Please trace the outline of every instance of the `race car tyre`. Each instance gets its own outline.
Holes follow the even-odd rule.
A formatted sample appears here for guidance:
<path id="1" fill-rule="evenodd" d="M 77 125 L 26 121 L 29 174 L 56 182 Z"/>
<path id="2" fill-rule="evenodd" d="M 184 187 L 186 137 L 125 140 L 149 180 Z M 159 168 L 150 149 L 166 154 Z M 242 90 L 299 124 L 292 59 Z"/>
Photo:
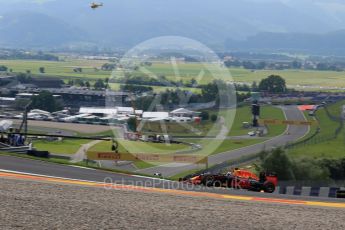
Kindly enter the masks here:
<path id="1" fill-rule="evenodd" d="M 213 176 L 210 176 L 208 177 L 203 180 L 203 184 L 208 187 L 210 187 L 214 186 L 214 182 L 215 180 Z"/>
<path id="2" fill-rule="evenodd" d="M 269 182 L 265 182 L 263 186 L 263 189 L 265 193 L 273 193 L 275 190 L 275 185 L 273 183 Z"/>
<path id="3" fill-rule="evenodd" d="M 217 180 L 213 182 L 213 186 L 216 187 L 221 187 L 222 185 L 222 183 L 218 180 Z"/>

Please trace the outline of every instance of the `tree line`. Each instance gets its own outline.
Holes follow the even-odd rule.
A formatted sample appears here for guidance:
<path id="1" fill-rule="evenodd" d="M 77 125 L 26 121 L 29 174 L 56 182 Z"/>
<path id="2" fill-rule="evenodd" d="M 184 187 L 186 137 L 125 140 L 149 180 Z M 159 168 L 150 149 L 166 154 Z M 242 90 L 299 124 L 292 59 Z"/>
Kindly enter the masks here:
<path id="1" fill-rule="evenodd" d="M 265 170 L 277 173 L 279 180 L 311 180 L 315 181 L 340 180 L 345 180 L 345 158 L 338 159 L 324 158 L 320 159 L 316 159 L 308 157 L 296 159 L 289 158 L 284 150 L 280 148 L 278 148 L 270 152 L 264 152 L 266 151 L 260 153 L 260 162 L 258 166 L 256 164 L 257 170 Z"/>
<path id="2" fill-rule="evenodd" d="M 222 80 L 215 80 L 207 84 L 201 86 L 201 93 L 194 93 L 188 90 L 179 89 L 179 88 L 172 90 L 173 89 L 168 89 L 162 92 L 156 94 L 152 94 L 145 96 L 138 97 L 136 100 L 136 108 L 144 110 L 152 109 L 151 106 L 152 102 L 156 100 L 156 103 L 163 107 L 167 110 L 173 109 L 175 105 L 197 103 L 204 103 L 215 102 L 215 106 L 231 106 L 235 102 L 234 98 L 229 98 L 229 97 L 234 89 L 233 85 L 229 84 Z M 251 92 L 243 93 L 234 93 L 233 94 L 236 98 L 237 102 L 241 102 L 251 97 Z M 154 110 L 157 108 L 153 108 L 153 112 Z"/>
<path id="3" fill-rule="evenodd" d="M 55 61 L 59 61 L 59 57 L 52 54 L 50 54 L 44 53 L 40 51 L 35 53 L 31 52 L 27 52 L 16 50 L 5 50 L 5 52 L 0 52 L 0 59 L 5 60 L 36 60 Z"/>
<path id="4" fill-rule="evenodd" d="M 314 70 L 325 71 L 344 71 L 345 67 L 345 63 L 341 62 L 336 62 L 332 63 L 328 62 L 303 62 L 295 60 L 290 62 L 278 62 L 256 61 L 258 62 L 245 60 L 246 61 L 236 60 L 226 60 L 228 61 L 224 61 L 224 65 L 229 68 L 231 67 L 242 68 L 252 70 L 262 70 L 266 69 L 273 70 L 298 69 Z"/>

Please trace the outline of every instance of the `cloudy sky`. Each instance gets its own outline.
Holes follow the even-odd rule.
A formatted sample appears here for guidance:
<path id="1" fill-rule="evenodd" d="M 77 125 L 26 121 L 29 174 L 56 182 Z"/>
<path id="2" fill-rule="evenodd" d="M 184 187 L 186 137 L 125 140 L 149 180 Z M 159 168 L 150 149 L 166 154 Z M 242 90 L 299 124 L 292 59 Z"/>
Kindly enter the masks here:
<path id="1" fill-rule="evenodd" d="M 25 38 L 29 38 L 38 25 L 45 26 L 48 35 L 55 31 L 59 34 L 67 34 L 71 31 L 81 31 L 86 40 L 123 43 L 132 39 L 134 43 L 155 36 L 168 35 L 179 35 L 198 39 L 202 41 L 219 44 L 228 39 L 242 40 L 262 32 L 285 33 L 301 33 L 324 34 L 345 30 L 345 0 L 0 0 L 0 43 L 4 33 L 8 34 L 7 43 L 20 35 Z M 104 3 L 104 7 L 97 10 L 91 10 L 89 4 L 94 1 Z"/>

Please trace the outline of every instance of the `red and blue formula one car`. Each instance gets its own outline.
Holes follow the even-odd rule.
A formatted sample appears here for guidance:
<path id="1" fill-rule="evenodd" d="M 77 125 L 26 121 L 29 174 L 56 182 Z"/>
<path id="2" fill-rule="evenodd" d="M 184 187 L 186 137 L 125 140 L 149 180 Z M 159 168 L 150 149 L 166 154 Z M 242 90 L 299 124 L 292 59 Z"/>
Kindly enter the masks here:
<path id="1" fill-rule="evenodd" d="M 232 172 L 225 174 L 213 174 L 207 173 L 203 174 L 195 175 L 193 177 L 181 179 L 181 181 L 198 185 L 202 185 L 210 187 L 225 187 L 239 189 L 243 189 L 260 192 L 263 191 L 267 193 L 273 193 L 277 185 L 278 181 L 277 175 L 274 173 L 262 172 L 259 176 L 247 170 L 237 169 Z"/>

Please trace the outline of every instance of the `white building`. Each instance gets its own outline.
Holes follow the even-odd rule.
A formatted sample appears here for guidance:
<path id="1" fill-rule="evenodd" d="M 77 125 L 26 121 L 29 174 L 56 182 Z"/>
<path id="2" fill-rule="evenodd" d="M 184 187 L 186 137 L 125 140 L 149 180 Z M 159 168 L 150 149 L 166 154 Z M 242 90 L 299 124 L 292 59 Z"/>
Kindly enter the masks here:
<path id="1" fill-rule="evenodd" d="M 143 113 L 143 111 L 141 110 L 135 110 L 131 107 L 116 107 L 112 108 L 100 107 L 81 107 L 79 110 L 79 114 L 89 114 L 100 115 L 109 116 L 109 115 L 113 116 L 117 115 L 118 116 L 124 116 L 137 115 L 141 116 Z"/>
<path id="2" fill-rule="evenodd" d="M 167 112 L 143 112 L 142 118 L 146 120 L 163 120 L 169 118 L 169 113 Z"/>
<path id="3" fill-rule="evenodd" d="M 175 117 L 187 117 L 191 118 L 196 116 L 201 113 L 197 112 L 195 112 L 184 108 L 180 108 L 175 110 L 174 110 L 170 112 L 170 116 Z"/>
<path id="4" fill-rule="evenodd" d="M 96 114 L 111 115 L 115 115 L 119 112 L 118 111 L 116 108 L 112 108 L 96 107 L 82 107 L 79 109 L 79 113 L 82 114 Z"/>

